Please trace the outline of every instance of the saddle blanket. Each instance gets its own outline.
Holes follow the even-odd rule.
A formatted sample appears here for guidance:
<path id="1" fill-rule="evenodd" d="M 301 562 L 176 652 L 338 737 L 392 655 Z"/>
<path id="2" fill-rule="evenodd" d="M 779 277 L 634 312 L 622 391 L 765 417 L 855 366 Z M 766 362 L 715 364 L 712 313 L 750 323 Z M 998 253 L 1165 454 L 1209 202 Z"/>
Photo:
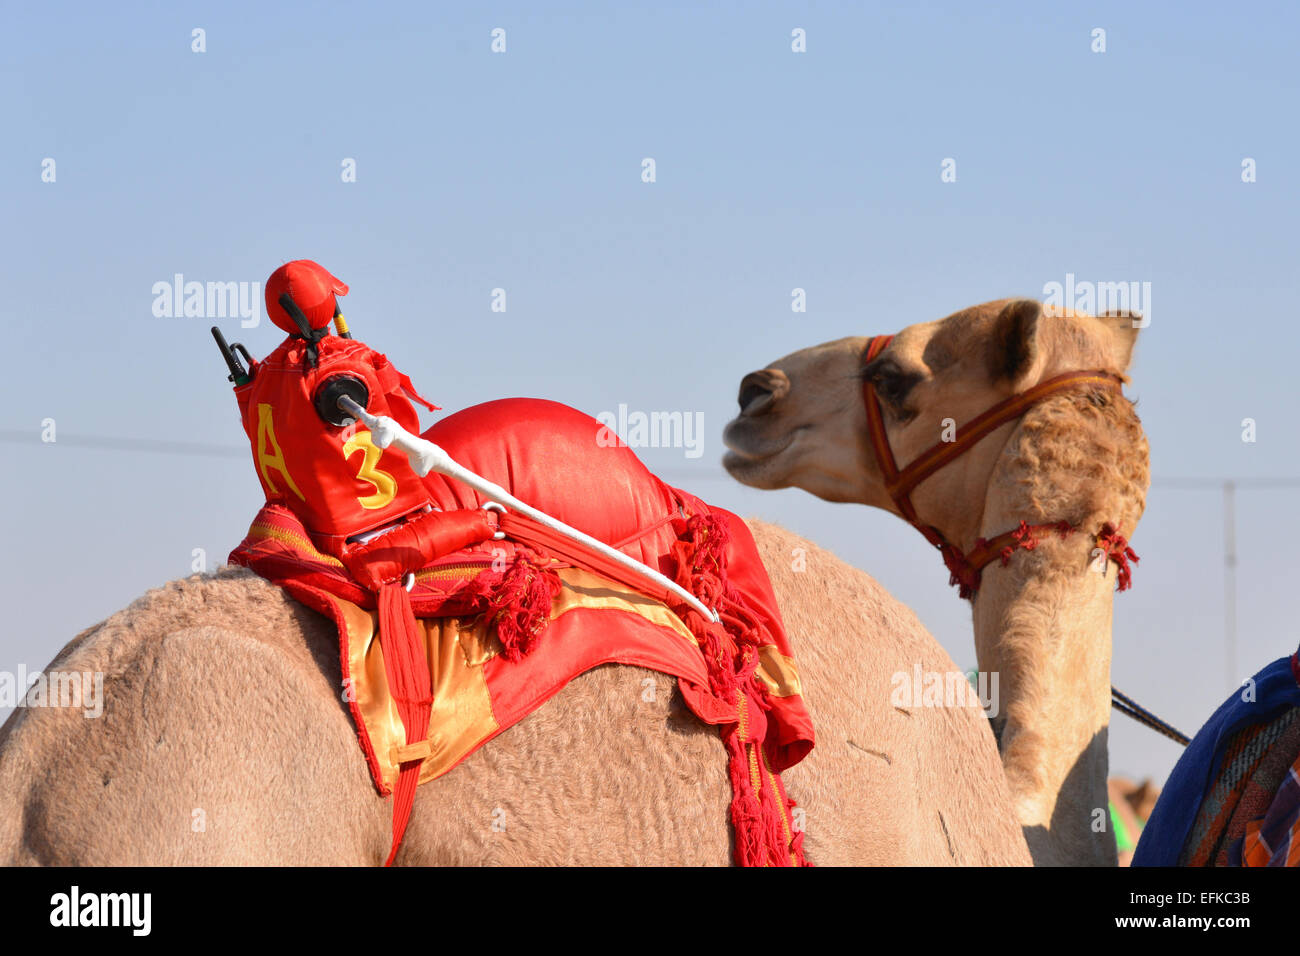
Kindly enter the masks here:
<path id="1" fill-rule="evenodd" d="M 1175 767 L 1140 837 L 1132 866 L 1300 866 L 1300 657 L 1293 655 L 1272 662 L 1222 704 L 1189 745 Z"/>
<path id="2" fill-rule="evenodd" d="M 603 663 L 643 666 L 675 677 L 687 705 L 703 722 L 719 726 L 729 753 L 737 863 L 764 865 L 803 865 L 802 839 L 779 774 L 802 759 L 813 747 L 813 730 L 774 594 L 748 529 L 738 517 L 658 480 L 629 449 L 601 434 L 604 425 L 572 408 L 543 400 L 508 399 L 467 408 L 438 422 L 422 436 L 440 445 L 455 459 L 528 503 L 656 568 L 721 610 L 722 624 L 714 624 L 584 548 L 518 516 L 501 515 L 503 538 L 481 541 L 437 558 L 415 573 L 409 595 L 433 688 L 426 739 L 411 744 L 399 712 L 400 694 L 391 684 L 375 594 L 358 584 L 339 560 L 319 550 L 294 513 L 274 503 L 263 508 L 229 561 L 250 568 L 333 621 L 338 631 L 344 689 L 373 782 L 383 796 L 393 792 L 403 765 L 418 758 L 421 784 L 448 772 L 480 747 L 539 707 L 574 677 Z M 455 512 L 482 507 L 476 491 L 435 473 L 424 479 L 438 511 Z"/>

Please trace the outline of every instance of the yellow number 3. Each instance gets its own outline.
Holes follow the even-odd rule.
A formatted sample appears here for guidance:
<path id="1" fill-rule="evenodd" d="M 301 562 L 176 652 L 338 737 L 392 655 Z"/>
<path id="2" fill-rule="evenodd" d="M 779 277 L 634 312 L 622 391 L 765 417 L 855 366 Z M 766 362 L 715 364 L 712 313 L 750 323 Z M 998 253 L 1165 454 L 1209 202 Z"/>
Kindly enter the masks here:
<path id="1" fill-rule="evenodd" d="M 373 510 L 384 507 L 395 498 L 397 487 L 396 480 L 390 474 L 375 467 L 382 455 L 382 450 L 373 444 L 369 431 L 362 431 L 349 438 L 343 446 L 345 460 L 358 450 L 364 450 L 364 459 L 356 477 L 369 483 L 375 488 L 376 493 L 356 498 L 363 509 Z"/>

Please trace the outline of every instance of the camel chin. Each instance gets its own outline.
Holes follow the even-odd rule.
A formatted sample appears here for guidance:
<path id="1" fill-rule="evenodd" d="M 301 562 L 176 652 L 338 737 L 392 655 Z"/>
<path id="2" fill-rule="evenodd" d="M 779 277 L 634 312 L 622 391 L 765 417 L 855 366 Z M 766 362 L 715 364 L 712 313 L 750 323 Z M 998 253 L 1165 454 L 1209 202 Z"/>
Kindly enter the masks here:
<path id="1" fill-rule="evenodd" d="M 729 474 L 742 484 L 765 490 L 774 490 L 790 487 L 790 453 L 802 429 L 792 429 L 775 438 L 762 435 L 751 420 L 742 415 L 728 423 L 723 432 L 723 441 L 728 449 L 721 462 Z"/>
<path id="2" fill-rule="evenodd" d="M 729 450 L 723 457 L 722 464 L 729 475 L 742 484 L 763 490 L 777 490 L 791 486 L 781 471 L 773 467 L 776 456 L 760 458 L 752 458 Z"/>
<path id="3" fill-rule="evenodd" d="M 761 490 L 779 490 L 796 487 L 825 501 L 837 503 L 878 503 L 863 497 L 862 483 L 849 466 L 832 469 L 808 468 L 808 457 L 810 449 L 815 453 L 821 440 L 810 426 L 800 426 L 786 432 L 783 439 L 768 441 L 755 437 L 748 422 L 741 416 L 727 425 L 723 437 L 728 449 L 722 460 L 723 467 L 733 479 L 744 485 Z"/>

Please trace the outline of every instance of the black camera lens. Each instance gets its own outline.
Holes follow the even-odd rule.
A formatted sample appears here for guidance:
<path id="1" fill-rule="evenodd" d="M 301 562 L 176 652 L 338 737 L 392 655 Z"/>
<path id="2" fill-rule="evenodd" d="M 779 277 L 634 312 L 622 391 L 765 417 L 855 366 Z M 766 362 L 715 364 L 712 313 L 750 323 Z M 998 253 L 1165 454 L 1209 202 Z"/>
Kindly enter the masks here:
<path id="1" fill-rule="evenodd" d="M 368 404 L 368 389 L 363 380 L 351 375 L 341 374 L 330 377 L 317 388 L 314 398 L 314 406 L 321 419 L 332 426 L 341 427 L 351 424 L 354 420 L 352 415 L 339 407 L 338 401 L 341 396 L 348 396 L 364 409 Z"/>

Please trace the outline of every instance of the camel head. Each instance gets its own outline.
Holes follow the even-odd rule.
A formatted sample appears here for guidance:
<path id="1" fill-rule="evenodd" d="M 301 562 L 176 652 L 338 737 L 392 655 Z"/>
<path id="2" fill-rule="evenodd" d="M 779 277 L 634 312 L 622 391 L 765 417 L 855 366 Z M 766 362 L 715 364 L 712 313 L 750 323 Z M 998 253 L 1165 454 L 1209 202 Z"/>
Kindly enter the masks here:
<path id="1" fill-rule="evenodd" d="M 1140 325 L 1132 314 L 1085 315 L 1019 299 L 985 303 L 932 322 L 907 326 L 887 341 L 848 337 L 794 353 L 744 377 L 739 393 L 740 413 L 724 430 L 726 469 L 742 483 L 761 488 L 799 487 L 827 500 L 875 505 L 911 520 L 937 546 L 963 596 L 973 598 L 972 619 L 979 670 L 1000 674 L 1002 711 L 993 722 L 1020 822 L 1036 863 L 1115 863 L 1115 839 L 1090 828 L 1094 813 L 1105 811 L 1113 592 L 1128 575 L 1127 541 L 1143 511 L 1148 480 L 1148 446 L 1132 403 L 1121 391 Z M 881 461 L 891 455 L 900 473 L 890 495 Z M 868 385 L 879 402 L 879 419 L 868 415 L 863 386 Z M 878 456 L 872 433 L 889 451 Z"/>
<path id="2" fill-rule="evenodd" d="M 884 486 L 884 478 L 869 437 L 862 385 L 869 380 L 880 399 L 887 438 L 900 469 L 998 402 L 1063 372 L 1099 368 L 1122 376 L 1130 364 L 1139 324 L 1132 313 L 1092 316 L 1044 306 L 1030 299 L 1007 299 L 971 307 L 942 319 L 905 327 L 878 356 L 865 363 L 868 337 L 844 338 L 796 352 L 742 378 L 739 394 L 740 413 L 726 426 L 724 467 L 741 483 L 764 489 L 800 487 L 826 500 L 867 504 L 899 513 Z M 992 433 L 917 486 L 911 498 L 920 518 L 966 548 L 990 527 L 1000 531 L 1022 519 L 1086 523 L 1095 519 L 1122 523 L 1129 535 L 1142 510 L 1147 480 L 1146 443 L 1129 402 L 1116 393 L 1088 390 L 1056 394 Z"/>

